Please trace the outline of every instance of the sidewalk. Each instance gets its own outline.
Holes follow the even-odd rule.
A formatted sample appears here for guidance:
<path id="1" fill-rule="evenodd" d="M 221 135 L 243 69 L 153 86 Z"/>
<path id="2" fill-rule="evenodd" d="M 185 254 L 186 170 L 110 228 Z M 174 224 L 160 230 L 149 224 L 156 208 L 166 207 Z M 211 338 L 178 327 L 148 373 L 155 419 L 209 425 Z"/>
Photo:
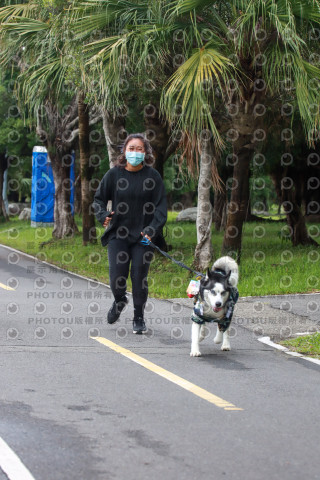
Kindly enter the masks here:
<path id="1" fill-rule="evenodd" d="M 255 297 L 241 297 L 236 305 L 233 320 L 233 325 L 238 325 L 250 330 L 257 336 L 269 336 L 273 340 L 283 340 L 290 337 L 295 337 L 297 333 L 310 333 L 320 332 L 320 293 L 303 294 Z M 173 302 L 190 308 L 190 314 L 193 307 L 193 299 L 183 298 L 169 299 Z"/>

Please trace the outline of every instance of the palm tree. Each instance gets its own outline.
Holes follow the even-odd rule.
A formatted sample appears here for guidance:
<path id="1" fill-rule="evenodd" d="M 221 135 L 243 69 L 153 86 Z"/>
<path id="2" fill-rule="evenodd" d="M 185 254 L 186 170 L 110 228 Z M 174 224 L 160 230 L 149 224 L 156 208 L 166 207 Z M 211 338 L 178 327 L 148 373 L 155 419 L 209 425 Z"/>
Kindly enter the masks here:
<path id="1" fill-rule="evenodd" d="M 67 71 L 67 67 L 63 65 L 57 53 L 58 46 L 52 35 L 52 20 L 49 13 L 46 9 L 40 9 L 36 3 L 28 2 L 29 3 L 0 8 L 0 17 L 1 25 L 0 29 L 2 50 L 1 55 L 2 62 L 9 66 L 13 57 L 16 61 L 16 67 L 20 72 L 17 81 L 18 88 L 17 95 L 21 103 L 25 103 L 36 125 L 38 135 L 46 147 L 51 160 L 55 185 L 54 229 L 53 236 L 60 238 L 77 230 L 70 208 L 70 189 L 68 185 L 70 168 L 70 158 L 74 139 L 71 134 L 70 123 L 74 120 L 76 113 L 76 103 L 74 95 L 67 111 L 62 112 L 62 107 L 66 107 L 71 98 L 66 95 L 63 102 L 57 103 Z"/>
<path id="2" fill-rule="evenodd" d="M 119 21 L 118 16 L 124 13 L 128 16 L 132 10 L 131 2 L 123 1 L 120 7 L 118 1 L 109 1 L 89 0 L 89 2 L 74 1 L 70 13 L 70 20 L 74 34 L 74 41 L 81 44 L 84 48 L 84 58 L 86 61 L 86 75 L 83 79 L 85 83 L 86 90 L 89 92 L 94 103 L 100 106 L 102 116 L 103 126 L 108 153 L 110 169 L 113 166 L 119 154 L 119 145 L 125 140 L 127 133 L 125 127 L 125 122 L 126 116 L 122 113 L 123 101 L 114 101 L 114 91 L 117 91 L 117 99 L 123 84 L 112 69 L 107 70 L 101 70 L 98 65 L 92 63 L 92 49 L 87 50 L 85 47 L 87 43 L 98 43 L 102 32 L 108 31 L 111 36 L 115 33 L 115 23 Z M 95 54 L 97 49 L 93 49 Z"/>
<path id="3" fill-rule="evenodd" d="M 78 94 L 78 112 L 79 134 L 80 167 L 81 189 L 81 201 L 82 223 L 82 234 L 83 244 L 85 247 L 88 243 L 96 243 L 96 236 L 95 221 L 91 206 L 93 202 L 93 192 L 89 185 L 92 178 L 94 167 L 90 163 L 90 141 L 89 137 L 90 127 L 90 122 L 89 107 L 85 102 L 85 94 L 81 90 Z"/>
<path id="4" fill-rule="evenodd" d="M 197 48 L 190 52 L 184 64 L 174 73 L 164 90 L 164 109 L 170 113 L 179 102 L 184 109 L 183 128 L 194 127 L 201 118 L 201 108 L 214 108 L 214 94 L 217 90 L 225 100 L 231 127 L 227 133 L 227 140 L 231 143 L 235 161 L 233 172 L 233 185 L 223 245 L 223 251 L 234 252 L 239 259 L 241 250 L 242 227 L 246 216 L 248 203 L 250 162 L 256 148 L 266 135 L 263 119 L 264 112 L 274 97 L 278 96 L 278 109 L 280 101 L 292 103 L 304 126 L 306 138 L 312 143 L 312 133 L 319 128 L 319 112 L 311 111 L 310 105 L 319 105 L 320 95 L 320 88 L 310 88 L 310 82 L 320 82 L 320 70 L 310 61 L 312 49 L 308 38 L 320 20 L 320 3 L 316 1 L 235 0 L 218 4 L 204 8 L 209 2 L 198 0 L 178 0 L 173 15 L 189 12 L 191 6 L 195 14 L 195 24 L 199 31 Z M 213 116 L 208 115 L 208 123 L 214 136 L 215 143 L 219 145 L 220 139 Z M 202 86 L 205 82 L 211 84 L 210 101 Z M 206 28 L 209 39 L 206 43 L 201 34 L 203 24 Z M 203 8 L 201 18 L 196 16 L 197 8 Z M 312 240 L 304 237 L 303 244 L 312 243 Z M 288 221 L 294 221 L 288 208 Z M 230 68 L 230 59 L 234 60 L 234 68 Z M 201 58 L 206 58 L 205 64 Z"/>
<path id="5" fill-rule="evenodd" d="M 126 29 L 128 25 L 139 23 L 154 11 L 146 2 L 134 5 L 130 2 L 94 1 L 80 2 L 74 10 L 74 22 L 77 41 L 90 42 L 83 50 L 88 59 L 87 66 L 91 67 L 87 87 L 96 103 L 103 106 L 103 126 L 108 150 L 109 164 L 111 169 L 120 151 L 120 146 L 123 142 L 127 134 L 125 127 L 127 105 L 133 103 L 132 99 L 139 98 L 136 102 L 137 107 L 144 111 L 144 117 L 145 133 L 152 146 L 155 157 L 155 167 L 163 177 L 163 164 L 177 147 L 176 141 L 169 142 L 170 132 L 169 127 L 164 116 L 160 115 L 159 106 L 162 84 L 159 76 L 156 81 L 152 80 L 152 89 L 145 89 L 145 84 L 149 81 L 145 71 L 153 62 L 144 45 L 144 41 L 140 33 L 138 41 L 127 31 L 122 39 L 121 31 Z M 144 63 L 144 68 L 134 69 L 140 74 L 134 75 L 131 68 L 137 58 Z M 167 251 L 168 247 L 162 236 L 160 247 Z M 99 82 L 95 82 L 92 90 L 90 80 L 93 78 L 100 78 Z M 135 41 L 135 55 L 131 51 L 131 40 Z M 110 37 L 100 39 L 102 33 L 109 33 Z M 140 56 L 143 50 L 144 55 Z"/>
<path id="6" fill-rule="evenodd" d="M 17 58 L 20 74 L 18 78 L 19 89 L 17 93 L 21 103 L 25 102 L 36 122 L 38 135 L 45 145 L 50 155 L 55 185 L 55 203 L 53 236 L 59 239 L 78 231 L 70 206 L 70 164 L 71 152 L 80 132 L 82 136 L 89 135 L 88 124 L 85 128 L 77 123 L 83 119 L 83 110 L 71 83 L 71 88 L 67 88 L 67 83 L 73 73 L 73 62 L 66 54 L 70 46 L 70 27 L 67 16 L 67 12 L 59 7 L 53 12 L 48 8 L 41 8 L 36 4 L 30 1 L 25 5 L 16 5 L 0 9 L 2 51 L 2 62 L 8 63 L 13 54 Z M 88 185 L 92 169 L 84 168 L 84 162 L 89 163 L 88 153 L 83 151 L 86 142 L 82 137 L 80 144 L 83 179 L 83 228 L 84 242 L 95 240 L 93 213 L 89 214 Z M 100 119 L 100 113 L 90 123 L 94 123 Z M 79 99 L 83 99 L 80 88 Z"/>
<path id="7" fill-rule="evenodd" d="M 281 103 L 291 103 L 296 115 L 300 116 L 305 132 L 305 136 L 311 143 L 314 130 L 319 128 L 319 113 L 313 114 L 310 105 L 319 105 L 320 90 L 310 88 L 310 82 L 320 82 L 320 70 L 311 61 L 312 45 L 309 41 L 310 35 L 320 21 L 320 3 L 316 1 L 282 1 L 278 2 L 269 0 L 268 2 L 259 1 L 255 2 L 243 1 L 233 2 L 241 14 L 234 23 L 233 38 L 237 37 L 236 53 L 241 73 L 241 96 L 235 96 L 233 100 L 237 113 L 233 117 L 233 126 L 239 135 L 234 150 L 238 157 L 238 163 L 234 169 L 234 179 L 239 187 L 232 191 L 231 200 L 237 206 L 228 217 L 227 226 L 224 242 L 224 249 L 239 249 L 240 235 L 245 212 L 241 206 L 247 204 L 246 194 L 248 190 L 245 179 L 249 177 L 249 158 L 248 151 L 257 145 L 266 134 L 267 127 L 263 120 L 265 108 L 273 109 L 272 102 L 275 96 L 279 96 L 281 100 L 276 107 L 281 110 Z M 293 230 L 292 243 L 314 244 L 303 225 L 302 216 L 287 208 L 287 219 L 289 224 L 297 224 Z M 231 239 L 227 232 L 235 226 L 239 229 L 239 235 Z M 288 127 L 283 123 L 283 132 Z M 248 125 L 251 132 L 246 131 Z M 256 123 L 260 117 L 260 122 Z"/>
<path id="8" fill-rule="evenodd" d="M 169 7 L 175 6 L 175 2 L 153 2 L 143 1 L 136 4 L 130 3 L 130 9 L 126 2 L 120 2 L 115 6 L 113 2 L 91 0 L 89 6 L 98 6 L 99 12 L 90 23 L 89 16 L 85 17 L 84 25 L 88 28 L 88 23 L 94 31 L 95 25 L 101 28 L 107 25 L 102 22 L 106 18 L 105 11 L 109 14 L 113 7 L 116 20 L 116 28 L 112 35 L 93 40 L 84 48 L 90 55 L 90 63 L 103 80 L 100 93 L 111 110 L 121 106 L 126 100 L 119 86 L 125 77 L 138 91 L 147 79 L 161 91 L 164 84 L 176 69 L 174 55 L 172 48 L 172 36 L 179 26 L 180 18 L 173 21 L 169 14 Z M 188 117 L 184 122 L 183 126 L 191 130 L 190 136 L 183 136 L 185 142 L 190 138 L 191 143 L 199 150 L 201 144 L 201 158 L 205 160 L 205 170 L 211 172 L 213 164 L 212 159 L 213 146 L 210 138 L 199 142 L 194 142 L 195 134 L 201 139 L 201 131 L 209 129 L 213 133 L 216 143 L 223 144 L 216 130 L 215 125 L 208 117 L 199 119 L 194 124 L 194 117 L 190 117 L 184 113 L 183 118 Z M 211 230 L 211 215 L 207 208 L 209 191 L 207 183 L 199 182 L 199 211 L 203 213 L 199 218 L 198 227 L 199 253 L 206 250 L 210 253 L 203 256 L 206 266 L 210 262 L 211 250 L 210 240 Z M 163 160 L 178 147 L 178 142 L 173 140 L 163 155 L 163 145 L 169 141 L 167 130 L 166 115 L 171 116 L 170 104 L 168 109 L 162 107 L 162 111 L 153 116 L 147 115 L 148 124 L 158 137 L 164 139 L 159 149 Z M 222 66 L 226 81 L 229 70 L 233 69 L 232 62 L 226 59 Z M 158 111 L 158 105 L 153 101 L 147 106 L 154 112 Z M 174 120 L 170 119 L 176 130 L 182 126 Z M 153 58 L 152 69 L 148 68 L 149 58 Z M 193 33 L 193 26 L 188 26 L 191 37 Z M 200 97 L 196 108 L 202 108 Z M 205 56 L 200 52 L 200 63 Z M 189 49 L 193 40 L 188 41 Z M 178 134 L 173 137 L 178 138 Z M 161 122 L 161 113 L 163 118 Z"/>
<path id="9" fill-rule="evenodd" d="M 282 161 L 269 159 L 267 167 L 277 195 L 279 200 L 279 206 L 282 205 L 287 217 L 287 222 L 293 246 L 302 245 L 313 245 L 318 246 L 318 243 L 308 235 L 305 216 L 308 216 L 311 212 L 315 213 L 319 213 L 318 176 L 318 168 L 314 166 L 312 161 L 313 157 L 318 158 L 315 150 L 306 144 L 302 125 L 298 118 L 292 124 L 288 122 L 288 127 L 287 132 L 294 131 L 294 143 L 281 140 L 281 131 L 279 127 L 283 121 L 279 116 L 275 119 L 273 127 L 269 131 L 269 141 L 267 147 L 269 152 L 273 152 L 273 156 L 277 158 L 281 158 Z"/>
<path id="10" fill-rule="evenodd" d="M 76 37 L 80 42 L 89 44 L 84 50 L 88 58 L 88 63 L 92 68 L 92 74 L 87 78 L 100 78 L 94 84 L 92 93 L 97 103 L 104 105 L 103 124 L 108 151 L 110 166 L 113 166 L 116 158 L 119 154 L 119 146 L 123 141 L 127 133 L 125 127 L 127 105 L 131 103 L 131 98 L 138 97 L 137 106 L 144 110 L 144 119 L 146 134 L 153 148 L 155 155 L 155 167 L 163 176 L 163 165 L 172 149 L 170 145 L 168 150 L 169 137 L 168 126 L 164 117 L 160 115 L 159 106 L 161 91 L 163 83 L 154 73 L 148 92 L 145 87 L 149 79 L 147 70 L 154 67 L 152 56 L 147 54 L 142 36 L 140 34 L 140 46 L 136 45 L 136 53 L 132 55 L 129 45 L 135 37 L 130 30 L 137 22 L 141 25 L 157 14 L 160 8 L 151 2 L 140 2 L 135 4 L 125 0 L 121 2 L 107 0 L 103 1 L 92 0 L 88 2 L 77 2 L 73 9 Z M 136 68 L 135 61 L 139 57 L 140 67 Z M 139 74 L 132 76 L 133 69 Z M 88 82 L 88 91 L 92 87 Z M 123 67 L 119 70 L 119 64 Z"/>
<path id="11" fill-rule="evenodd" d="M 188 160 L 200 159 L 196 166 L 200 172 L 214 171 L 207 183 L 199 182 L 198 195 L 199 204 L 198 241 L 208 253 L 205 258 L 210 262 L 211 229 L 210 210 L 208 206 L 208 182 L 217 179 L 216 159 L 227 143 L 232 147 L 235 163 L 233 171 L 233 184 L 223 248 L 240 256 L 242 228 L 248 206 L 250 161 L 255 150 L 265 137 L 264 110 L 282 101 L 291 102 L 305 129 L 305 134 L 311 144 L 314 130 L 319 128 L 319 112 L 311 111 L 310 105 L 319 105 L 320 90 L 311 83 L 320 79 L 320 71 L 311 61 L 312 48 L 307 33 L 312 31 L 319 22 L 319 0 L 254 0 L 235 0 L 219 2 L 204 0 L 165 0 L 154 2 L 140 0 L 137 4 L 126 1 L 88 0 L 78 4 L 93 11 L 79 18 L 79 29 L 93 35 L 85 50 L 90 57 L 88 63 L 98 80 L 90 94 L 98 90 L 98 95 L 108 112 L 114 112 L 126 102 L 126 96 L 121 88 L 124 78 L 138 86 L 146 76 L 146 59 L 152 55 L 155 59 L 154 66 L 148 73 L 151 80 L 163 85 L 161 111 L 170 122 L 172 128 L 181 132 L 181 146 L 186 148 Z M 107 33 L 97 38 L 106 27 Z"/>

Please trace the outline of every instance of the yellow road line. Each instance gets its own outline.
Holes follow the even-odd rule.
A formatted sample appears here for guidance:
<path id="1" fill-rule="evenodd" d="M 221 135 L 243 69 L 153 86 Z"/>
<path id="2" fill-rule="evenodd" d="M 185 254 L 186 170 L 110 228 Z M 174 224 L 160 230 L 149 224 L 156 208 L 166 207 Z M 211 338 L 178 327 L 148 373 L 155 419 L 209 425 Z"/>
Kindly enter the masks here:
<path id="1" fill-rule="evenodd" d="M 14 291 L 15 289 L 8 286 L 0 282 L 0 288 L 2 288 L 6 290 Z"/>
<path id="2" fill-rule="evenodd" d="M 151 362 L 127 349 L 122 347 L 107 339 L 102 337 L 90 337 L 93 339 L 126 357 L 138 364 L 153 372 L 190 392 L 203 399 L 217 406 L 226 410 L 244 410 L 237 407 L 231 403 L 217 396 L 194 384 Z"/>

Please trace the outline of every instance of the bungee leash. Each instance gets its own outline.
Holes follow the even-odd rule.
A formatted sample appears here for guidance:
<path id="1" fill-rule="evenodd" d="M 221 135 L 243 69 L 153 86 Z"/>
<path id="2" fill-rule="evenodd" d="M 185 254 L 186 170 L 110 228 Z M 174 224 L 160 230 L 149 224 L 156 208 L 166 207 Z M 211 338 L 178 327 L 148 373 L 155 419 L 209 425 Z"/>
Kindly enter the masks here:
<path id="1" fill-rule="evenodd" d="M 175 263 L 181 267 L 195 274 L 199 277 L 205 278 L 205 275 L 199 272 L 193 270 L 182 262 L 179 261 L 175 259 L 167 253 L 162 250 L 146 237 L 144 236 L 142 240 L 139 242 L 143 245 L 149 245 L 156 249 L 164 256 L 168 258 Z"/>

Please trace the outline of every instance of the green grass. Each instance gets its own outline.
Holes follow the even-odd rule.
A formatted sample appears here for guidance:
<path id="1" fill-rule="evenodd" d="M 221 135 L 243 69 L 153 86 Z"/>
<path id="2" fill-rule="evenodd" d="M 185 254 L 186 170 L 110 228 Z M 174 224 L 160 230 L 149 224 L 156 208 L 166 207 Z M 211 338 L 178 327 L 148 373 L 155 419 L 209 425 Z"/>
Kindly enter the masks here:
<path id="1" fill-rule="evenodd" d="M 239 292 L 241 296 L 314 292 L 320 290 L 318 250 L 314 247 L 293 247 L 285 235 L 285 224 L 271 221 L 262 223 L 248 223 L 244 225 L 242 256 L 240 268 Z M 52 228 L 32 228 L 29 221 L 20 221 L 16 218 L 0 225 L 0 243 L 4 244 L 36 256 L 41 259 L 69 270 L 109 284 L 107 249 L 102 247 L 99 240 L 97 245 L 83 246 L 81 234 L 76 235 L 72 238 L 57 241 L 52 239 Z M 187 286 L 191 277 L 189 273 L 161 255 L 157 252 L 150 268 L 149 281 L 149 296 L 161 298 L 185 297 Z M 192 265 L 196 241 L 196 228 L 194 223 L 175 223 L 176 213 L 169 212 L 167 226 L 167 243 L 173 246 L 169 253 L 189 266 Z M 212 240 L 215 258 L 219 257 L 224 233 L 213 231 Z M 308 228 L 313 237 L 319 241 L 319 225 L 309 223 Z M 81 219 L 76 216 L 76 221 L 81 231 Z M 98 227 L 101 235 L 103 227 Z M 128 286 L 130 291 L 131 287 L 129 279 Z"/>
<path id="2" fill-rule="evenodd" d="M 277 204 L 272 204 L 274 205 L 269 206 L 269 209 L 267 215 L 259 214 L 256 215 L 264 219 L 275 220 L 280 220 L 284 221 L 286 220 L 286 216 L 284 212 L 283 208 L 281 205 L 280 214 L 278 213 L 278 209 L 279 209 Z"/>
<path id="3" fill-rule="evenodd" d="M 320 333 L 316 333 L 309 335 L 304 336 L 300 336 L 297 338 L 288 340 L 280 342 L 280 343 L 288 348 L 293 351 L 310 356 L 317 359 L 320 359 Z"/>

